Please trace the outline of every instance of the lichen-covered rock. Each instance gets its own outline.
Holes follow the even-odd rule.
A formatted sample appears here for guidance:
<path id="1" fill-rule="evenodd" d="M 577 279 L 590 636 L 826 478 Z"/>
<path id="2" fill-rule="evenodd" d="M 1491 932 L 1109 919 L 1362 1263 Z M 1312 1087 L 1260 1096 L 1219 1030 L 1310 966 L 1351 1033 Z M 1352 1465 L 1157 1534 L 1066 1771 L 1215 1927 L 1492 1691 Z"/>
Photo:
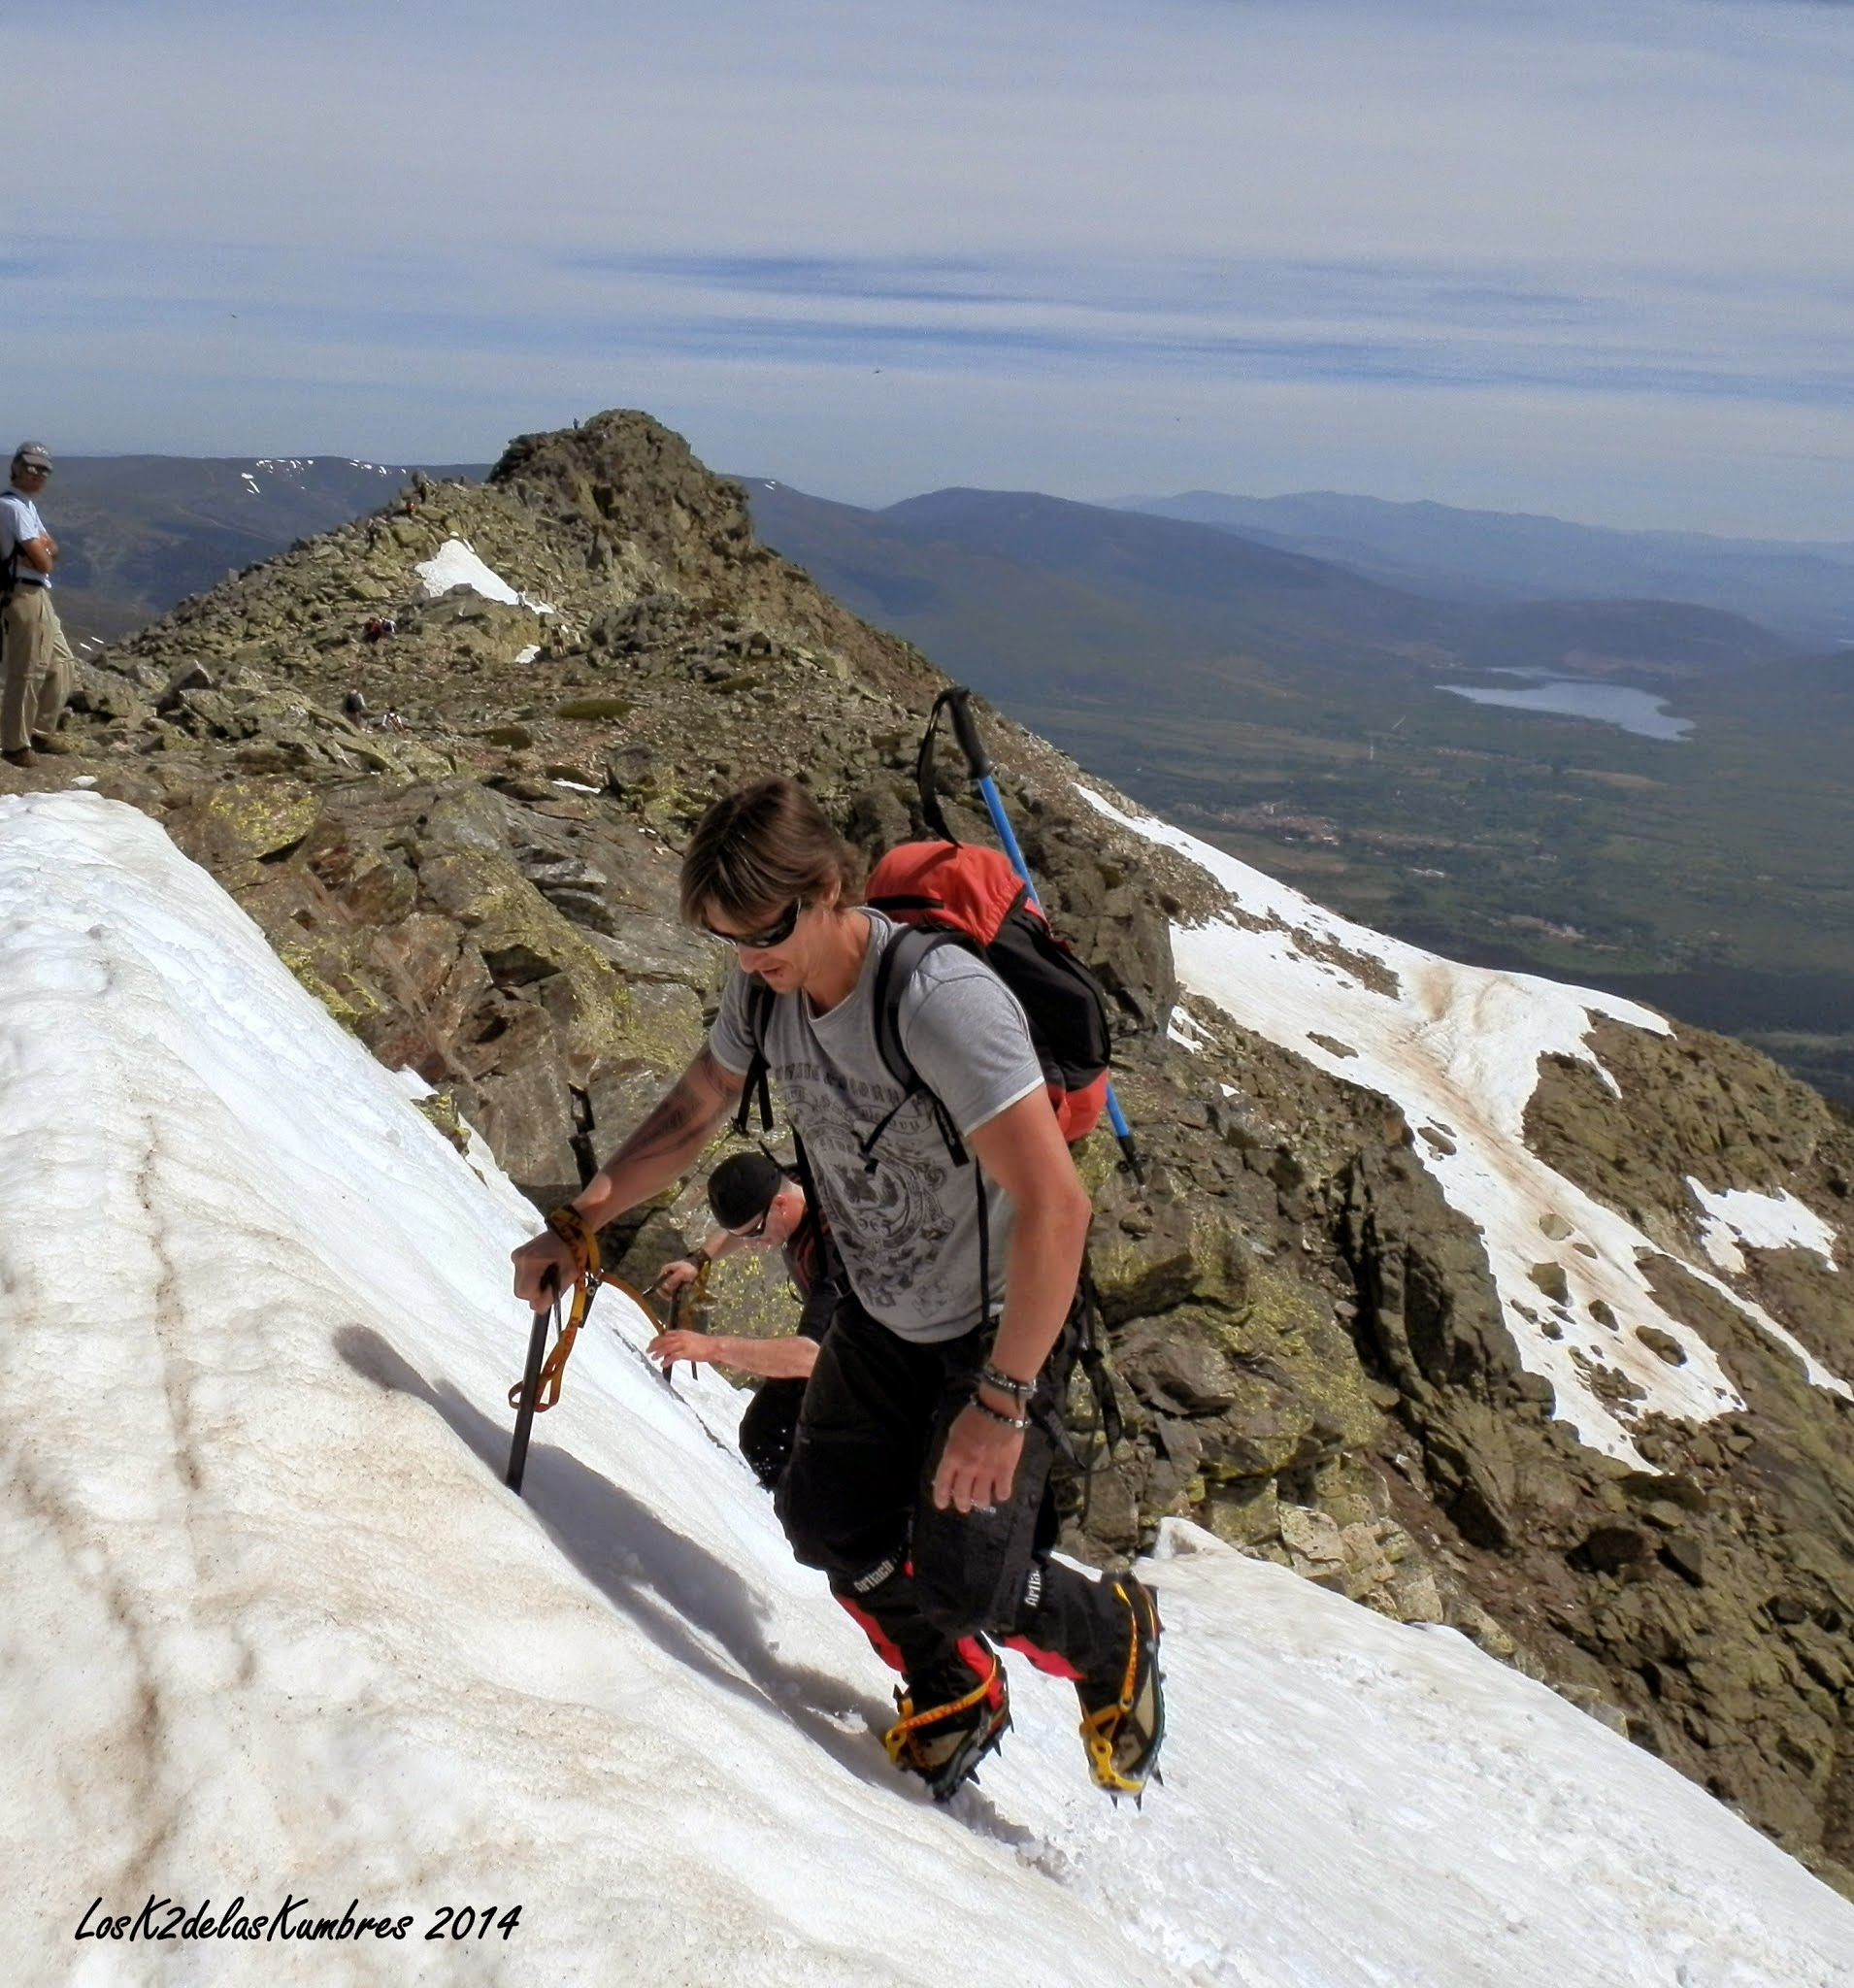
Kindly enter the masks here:
<path id="1" fill-rule="evenodd" d="M 1098 1230 L 1089 1253 L 1104 1318 L 1112 1326 L 1131 1318 L 1164 1313 L 1195 1299 L 1232 1310 L 1240 1309 L 1246 1297 L 1247 1266 L 1240 1240 L 1208 1210 L 1175 1200 L 1159 1206 L 1151 1215 L 1137 1212 L 1104 1234 Z"/>
<path id="2" fill-rule="evenodd" d="M 275 856 L 301 844 L 321 812 L 321 801 L 308 787 L 293 779 L 230 779 L 218 784 L 198 801 L 169 816 L 168 829 L 182 849 L 209 870 L 221 875 Z"/>

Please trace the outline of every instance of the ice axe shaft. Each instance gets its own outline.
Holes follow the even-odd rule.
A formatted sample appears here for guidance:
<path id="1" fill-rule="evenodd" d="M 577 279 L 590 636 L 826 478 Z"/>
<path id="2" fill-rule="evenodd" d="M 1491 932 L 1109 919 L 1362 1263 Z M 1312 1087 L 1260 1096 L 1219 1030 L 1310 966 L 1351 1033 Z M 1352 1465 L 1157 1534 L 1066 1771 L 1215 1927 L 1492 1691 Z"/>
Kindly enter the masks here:
<path id="1" fill-rule="evenodd" d="M 553 1294 L 543 1307 L 534 1310 L 519 1405 L 505 1481 L 508 1488 L 520 1496 L 549 1324 L 557 1304 L 558 1282 L 550 1269 L 544 1279 L 544 1294 Z"/>

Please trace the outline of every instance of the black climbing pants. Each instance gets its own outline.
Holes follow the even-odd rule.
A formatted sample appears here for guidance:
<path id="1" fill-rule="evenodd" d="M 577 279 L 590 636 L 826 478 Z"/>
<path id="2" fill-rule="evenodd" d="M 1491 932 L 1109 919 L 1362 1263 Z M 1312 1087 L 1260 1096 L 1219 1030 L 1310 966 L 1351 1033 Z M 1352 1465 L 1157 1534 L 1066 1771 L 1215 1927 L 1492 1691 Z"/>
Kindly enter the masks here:
<path id="1" fill-rule="evenodd" d="M 789 1462 L 807 1383 L 805 1378 L 783 1377 L 763 1380 L 742 1417 L 737 1438 L 741 1451 L 763 1488 L 773 1490 Z"/>
<path id="2" fill-rule="evenodd" d="M 1129 1611 L 1112 1589 L 1049 1557 L 1058 1529 L 1048 1481 L 1077 1331 L 1074 1315 L 1042 1374 L 1010 1500 L 993 1508 L 965 1513 L 934 1507 L 931 1486 L 944 1439 L 990 1349 L 983 1330 L 931 1346 L 899 1338 L 846 1294 L 840 1302 L 805 1392 L 793 1452 L 776 1492 L 777 1510 L 798 1560 L 820 1570 L 886 1659 L 913 1678 L 944 1667 L 964 1638 L 982 1631 L 1025 1651 L 1040 1668 L 1098 1688 L 1117 1688 L 1128 1658 Z"/>

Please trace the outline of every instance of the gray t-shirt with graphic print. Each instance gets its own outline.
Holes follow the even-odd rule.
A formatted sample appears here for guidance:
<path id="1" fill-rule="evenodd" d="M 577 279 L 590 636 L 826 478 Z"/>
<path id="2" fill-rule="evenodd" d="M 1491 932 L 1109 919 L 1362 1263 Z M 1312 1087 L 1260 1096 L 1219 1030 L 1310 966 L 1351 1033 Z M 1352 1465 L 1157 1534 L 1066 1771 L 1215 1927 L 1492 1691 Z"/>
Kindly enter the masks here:
<path id="1" fill-rule="evenodd" d="M 801 993 L 775 1000 L 763 1047 L 787 1113 L 798 1131 L 854 1293 L 870 1314 L 907 1340 L 932 1343 L 956 1337 L 981 1321 L 976 1159 L 955 1166 L 926 1096 L 912 1096 L 879 1135 L 869 1169 L 858 1148 L 904 1095 L 880 1059 L 874 1032 L 873 988 L 877 966 L 896 927 L 882 914 L 865 910 L 872 936 L 855 989 L 839 1006 L 819 1016 Z M 944 1103 L 963 1138 L 1045 1082 L 1017 999 L 987 965 L 959 947 L 941 946 L 927 956 L 903 993 L 898 1018 L 903 1048 L 925 1085 Z M 749 1071 L 754 1047 L 747 1015 L 751 981 L 736 968 L 729 979 L 708 1044 L 716 1060 L 737 1076 Z M 1011 1215 L 1009 1200 L 987 1179 L 991 1310 L 1001 1306 Z"/>

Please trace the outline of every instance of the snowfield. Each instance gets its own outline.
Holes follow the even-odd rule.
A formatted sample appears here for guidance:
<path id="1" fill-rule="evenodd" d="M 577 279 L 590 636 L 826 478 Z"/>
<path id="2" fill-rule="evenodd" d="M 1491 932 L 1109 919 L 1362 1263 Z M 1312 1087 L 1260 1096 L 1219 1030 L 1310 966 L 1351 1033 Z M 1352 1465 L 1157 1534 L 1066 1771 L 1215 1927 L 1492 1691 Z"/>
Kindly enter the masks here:
<path id="1" fill-rule="evenodd" d="M 1587 1445 L 1652 1472 L 1624 1423 L 1592 1385 L 1596 1368 L 1619 1369 L 1643 1391 L 1636 1410 L 1703 1421 L 1744 1406 L 1709 1343 L 1659 1305 L 1638 1258 L 1661 1253 L 1647 1236 L 1530 1152 L 1522 1129 L 1541 1055 L 1560 1055 L 1589 1064 L 1612 1092 L 1618 1088 L 1585 1040 L 1599 1015 L 1666 1035 L 1664 1017 L 1621 998 L 1531 977 L 1462 966 L 1333 914 L 1276 879 L 1153 817 L 1130 815 L 1083 786 L 1080 797 L 1122 827 L 1198 862 L 1227 892 L 1229 911 L 1205 924 L 1172 928 L 1179 985 L 1235 1021 L 1341 1078 L 1391 1098 L 1407 1114 L 1424 1163 L 1450 1204 L 1476 1224 L 1521 1365 L 1552 1382 L 1557 1412 Z M 1800 1201 L 1734 1191 L 1714 1199 L 1695 1181 L 1688 1184 L 1708 1215 L 1707 1253 L 1721 1269 L 1743 1269 L 1743 1259 L 1715 1239 L 1830 1251 L 1834 1232 Z M 1692 1261 L 1684 1265 L 1791 1351 L 1813 1383 L 1854 1399 L 1854 1387 L 1816 1359 L 1776 1317 Z M 1673 1368 L 1637 1335 L 1643 1324 L 1674 1337 L 1687 1356 Z M 1202 1046 L 1204 1022 L 1174 1017 L 1173 1039 L 1188 1048 Z M 1562 1274 L 1567 1299 L 1551 1300 L 1531 1273 L 1547 1265 Z"/>
<path id="2" fill-rule="evenodd" d="M 460 584 L 492 601 L 506 605 L 526 607 L 538 614 L 553 614 L 556 609 L 515 589 L 481 558 L 466 541 L 455 537 L 447 539 L 429 560 L 416 563 L 414 569 L 428 598 L 438 598 Z"/>
<path id="3" fill-rule="evenodd" d="M 1826 1222 L 1787 1190 L 1776 1196 L 1738 1188 L 1714 1194 L 1690 1175 L 1686 1184 L 1706 1215 L 1702 1240 L 1708 1256 L 1724 1271 L 1738 1274 L 1746 1268 L 1740 1245 L 1766 1249 L 1802 1248 L 1819 1255 L 1830 1270 L 1839 1269 L 1835 1260 L 1836 1234 Z"/>
<path id="4" fill-rule="evenodd" d="M 508 1298 L 508 1253 L 536 1218 L 493 1169 L 460 1156 L 295 983 L 234 904 L 142 814 L 84 793 L 0 800 L 0 1396 L 5 1420 L 0 1978 L 9 1983 L 162 1983 L 1021 1984 L 1021 1988 L 1838 1988 L 1854 1970 L 1854 1909 L 1697 1788 L 1447 1630 L 1398 1627 L 1174 1521 L 1152 1573 L 1167 1616 L 1171 1726 L 1163 1789 L 1118 1810 L 1087 1784 L 1068 1688 L 1014 1668 L 1016 1729 L 978 1787 L 939 1810 L 881 1755 L 889 1678 L 813 1575 L 794 1567 L 730 1436 L 740 1398 L 710 1373 L 666 1385 L 637 1351 L 647 1322 L 605 1293 L 530 1456 L 525 1504 L 501 1486 L 527 1316 Z M 255 1936 L 127 1939 L 150 1899 L 153 1931 L 204 1909 Z M 351 1908 L 405 1938 L 304 1938 Z"/>

